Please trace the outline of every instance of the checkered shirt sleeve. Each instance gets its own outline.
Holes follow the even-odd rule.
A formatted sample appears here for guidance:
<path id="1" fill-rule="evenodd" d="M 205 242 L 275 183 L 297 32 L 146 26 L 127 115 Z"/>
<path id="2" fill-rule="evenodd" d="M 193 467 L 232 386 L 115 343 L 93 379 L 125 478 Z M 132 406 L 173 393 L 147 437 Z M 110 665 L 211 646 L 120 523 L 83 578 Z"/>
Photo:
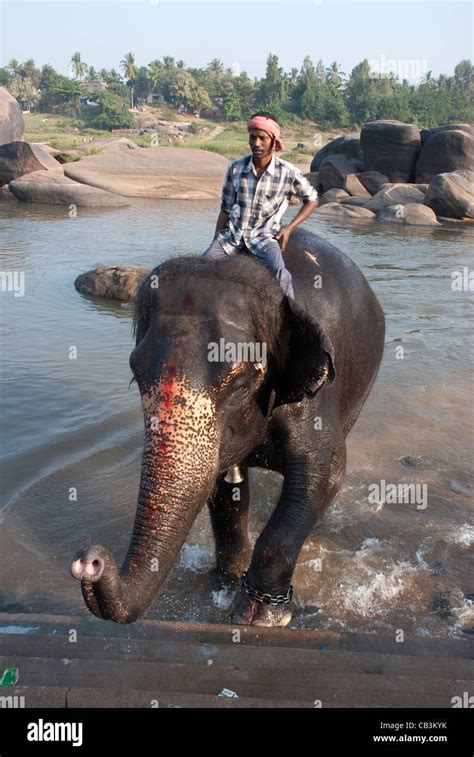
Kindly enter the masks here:
<path id="1" fill-rule="evenodd" d="M 294 194 L 302 199 L 303 203 L 316 201 L 318 198 L 318 194 L 316 190 L 299 170 L 296 170 L 294 176 L 292 189 Z"/>
<path id="2" fill-rule="evenodd" d="M 226 172 L 224 182 L 222 189 L 221 202 L 221 211 L 223 211 L 230 214 L 232 207 L 236 201 L 236 192 L 234 187 L 232 170 L 233 166 L 233 160 L 228 166 Z"/>

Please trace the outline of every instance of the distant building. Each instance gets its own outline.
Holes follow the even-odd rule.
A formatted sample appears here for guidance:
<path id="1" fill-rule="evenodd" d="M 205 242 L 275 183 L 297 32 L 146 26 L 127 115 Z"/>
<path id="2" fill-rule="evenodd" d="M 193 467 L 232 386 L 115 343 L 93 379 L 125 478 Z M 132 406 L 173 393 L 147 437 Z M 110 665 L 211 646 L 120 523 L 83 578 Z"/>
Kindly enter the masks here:
<path id="1" fill-rule="evenodd" d="M 163 95 L 162 94 L 150 93 L 146 98 L 146 102 L 149 104 L 161 104 L 165 103 L 165 100 Z"/>
<path id="2" fill-rule="evenodd" d="M 89 92 L 93 92 L 102 91 L 107 88 L 107 84 L 101 79 L 96 79 L 85 82 L 85 85 Z"/>
<path id="3" fill-rule="evenodd" d="M 223 114 L 220 108 L 216 106 L 212 106 L 211 108 L 202 109 L 200 113 L 201 117 L 206 119 L 219 118 L 223 117 Z"/>
<path id="4" fill-rule="evenodd" d="M 80 104 L 83 106 L 92 106 L 96 107 L 100 104 L 98 102 L 91 100 L 90 100 L 88 96 L 81 96 L 80 99 Z"/>

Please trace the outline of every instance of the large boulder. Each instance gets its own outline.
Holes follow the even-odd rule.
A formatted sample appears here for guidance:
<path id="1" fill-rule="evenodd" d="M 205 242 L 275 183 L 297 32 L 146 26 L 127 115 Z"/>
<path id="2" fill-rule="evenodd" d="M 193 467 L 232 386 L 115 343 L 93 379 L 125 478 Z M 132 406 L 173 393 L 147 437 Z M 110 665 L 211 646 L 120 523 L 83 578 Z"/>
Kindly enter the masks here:
<path id="1" fill-rule="evenodd" d="M 365 205 L 365 207 L 375 212 L 377 212 L 386 206 L 402 204 L 403 205 L 417 203 L 423 204 L 425 199 L 424 193 L 418 189 L 412 186 L 407 186 L 404 184 L 396 183 L 389 185 L 384 185 Z"/>
<path id="2" fill-rule="evenodd" d="M 21 109 L 17 101 L 4 87 L 0 87 L 0 145 L 3 144 L 21 140 L 24 133 L 24 121 Z"/>
<path id="3" fill-rule="evenodd" d="M 322 161 L 319 171 L 319 182 L 323 192 L 333 188 L 338 188 L 343 189 L 345 181 L 347 176 L 355 173 L 359 170 L 361 166 L 360 162 L 347 158 L 343 155 L 330 155 Z"/>
<path id="4" fill-rule="evenodd" d="M 371 195 L 355 174 L 350 174 L 346 176 L 343 187 L 346 192 L 350 195 L 354 197 L 364 197 L 370 199 Z"/>
<path id="5" fill-rule="evenodd" d="M 132 197 L 151 197 L 161 199 L 215 200 L 220 198 L 223 180 L 228 163 L 227 159 L 209 151 L 190 148 L 160 147 L 139 148 L 133 149 L 121 150 L 99 155 L 84 157 L 77 162 L 64 164 L 65 175 L 77 181 L 121 195 Z"/>
<path id="6" fill-rule="evenodd" d="M 349 194 L 345 190 L 336 188 L 332 188 L 324 193 L 320 198 L 320 205 L 334 202 L 338 202 L 345 198 L 349 197 Z"/>
<path id="7" fill-rule="evenodd" d="M 40 146 L 21 141 L 14 141 L 0 146 L 0 183 L 8 183 L 24 175 L 37 171 L 47 170 L 62 173 L 63 171 L 62 167 L 45 149 Z"/>
<path id="8" fill-rule="evenodd" d="M 82 294 L 110 299 L 118 300 L 122 302 L 132 302 L 135 298 L 142 279 L 152 270 L 146 268 L 126 266 L 107 266 L 94 269 L 79 275 L 74 282 L 75 289 Z"/>
<path id="9" fill-rule="evenodd" d="M 61 163 L 65 163 L 80 159 L 85 156 L 109 153 L 114 153 L 122 150 L 126 151 L 130 149 L 138 149 L 138 145 L 130 139 L 123 137 L 118 138 L 93 140 L 79 145 L 73 149 L 59 152 L 56 159 Z"/>
<path id="10" fill-rule="evenodd" d="M 465 131 L 454 129 L 435 130 L 427 140 L 422 149 L 416 167 L 416 182 L 429 182 L 437 175 L 460 170 L 474 171 L 474 136 Z"/>
<path id="11" fill-rule="evenodd" d="M 9 189 L 20 201 L 38 203 L 82 206 L 91 207 L 113 207 L 124 206 L 129 204 L 123 197 L 76 182 L 55 171 L 35 171 L 9 183 Z"/>
<path id="12" fill-rule="evenodd" d="M 474 127 L 469 124 L 448 124 L 428 129 L 422 129 L 420 133 L 421 141 L 422 146 L 433 134 L 448 130 L 457 130 L 464 131 L 474 137 Z"/>
<path id="13" fill-rule="evenodd" d="M 379 212 L 376 218 L 376 222 L 391 223 L 395 223 L 403 225 L 418 226 L 438 226 L 440 225 L 433 210 L 425 205 L 416 204 L 398 205 L 391 205 L 384 208 Z"/>
<path id="14" fill-rule="evenodd" d="M 428 206 L 433 209 L 437 216 L 456 218 L 474 218 L 474 172 L 466 171 L 453 172 L 440 174 L 433 178 L 426 193 L 424 202 Z"/>
<path id="15" fill-rule="evenodd" d="M 352 206 L 350 205 L 338 203 L 329 203 L 316 208 L 314 212 L 324 216 L 333 216 L 345 219 L 346 218 L 365 220 L 371 220 L 375 218 L 375 214 L 371 211 L 363 207 Z"/>
<path id="16" fill-rule="evenodd" d="M 366 205 L 368 201 L 366 197 L 347 196 L 340 200 L 340 203 L 344 205 L 348 205 L 362 207 Z"/>
<path id="17" fill-rule="evenodd" d="M 361 149 L 359 137 L 349 135 L 336 138 L 328 143 L 315 154 L 310 167 L 311 172 L 318 171 L 323 160 L 330 155 L 340 154 L 350 159 L 354 159 L 363 162 L 363 154 Z"/>
<path id="18" fill-rule="evenodd" d="M 7 184 L 0 187 L 0 200 L 7 200 L 12 201 L 16 203 L 17 202 L 17 198 L 12 194 L 9 188 L 9 184 L 8 186 Z"/>
<path id="19" fill-rule="evenodd" d="M 377 193 L 383 184 L 389 183 L 389 180 L 387 176 L 377 171 L 365 171 L 357 174 L 356 175 L 359 180 L 364 187 L 369 193 L 371 196 Z"/>
<path id="20" fill-rule="evenodd" d="M 380 120 L 366 123 L 361 131 L 361 145 L 364 155 L 364 171 L 377 171 L 384 174 L 394 183 L 411 181 L 414 175 L 416 162 L 420 151 L 420 132 L 417 126 L 390 120 Z"/>
<path id="21" fill-rule="evenodd" d="M 29 144 L 33 146 L 42 148 L 44 150 L 52 157 L 56 159 L 61 155 L 61 151 L 57 149 L 52 147 L 46 142 L 30 142 Z"/>
<path id="22" fill-rule="evenodd" d="M 319 172 L 309 172 L 304 174 L 305 178 L 308 180 L 312 187 L 316 189 L 319 193 L 320 188 L 319 179 Z"/>

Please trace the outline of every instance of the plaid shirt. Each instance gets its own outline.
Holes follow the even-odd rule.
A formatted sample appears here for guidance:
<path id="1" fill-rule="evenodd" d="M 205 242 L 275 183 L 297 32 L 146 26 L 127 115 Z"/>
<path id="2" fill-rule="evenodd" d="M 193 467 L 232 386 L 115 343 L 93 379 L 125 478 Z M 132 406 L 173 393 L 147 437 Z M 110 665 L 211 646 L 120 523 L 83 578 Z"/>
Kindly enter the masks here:
<path id="1" fill-rule="evenodd" d="M 231 161 L 227 169 L 222 191 L 221 210 L 229 213 L 228 226 L 217 233 L 216 237 L 226 252 L 233 253 L 245 245 L 253 254 L 262 249 L 281 230 L 281 220 L 293 195 L 299 196 L 304 202 L 317 201 L 318 194 L 298 168 L 286 161 L 274 155 L 260 179 L 256 173 L 251 155 Z"/>

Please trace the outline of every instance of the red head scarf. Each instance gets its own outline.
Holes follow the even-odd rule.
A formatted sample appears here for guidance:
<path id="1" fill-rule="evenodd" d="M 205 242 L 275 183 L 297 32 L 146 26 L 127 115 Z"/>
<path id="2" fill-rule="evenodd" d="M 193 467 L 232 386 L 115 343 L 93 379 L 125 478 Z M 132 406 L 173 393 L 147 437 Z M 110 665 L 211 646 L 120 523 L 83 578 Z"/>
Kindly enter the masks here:
<path id="1" fill-rule="evenodd" d="M 264 131 L 271 135 L 274 139 L 273 147 L 276 152 L 283 151 L 283 144 L 280 137 L 280 127 L 273 119 L 263 116 L 255 116 L 249 120 L 247 126 L 248 131 L 253 128 L 256 128 Z"/>

